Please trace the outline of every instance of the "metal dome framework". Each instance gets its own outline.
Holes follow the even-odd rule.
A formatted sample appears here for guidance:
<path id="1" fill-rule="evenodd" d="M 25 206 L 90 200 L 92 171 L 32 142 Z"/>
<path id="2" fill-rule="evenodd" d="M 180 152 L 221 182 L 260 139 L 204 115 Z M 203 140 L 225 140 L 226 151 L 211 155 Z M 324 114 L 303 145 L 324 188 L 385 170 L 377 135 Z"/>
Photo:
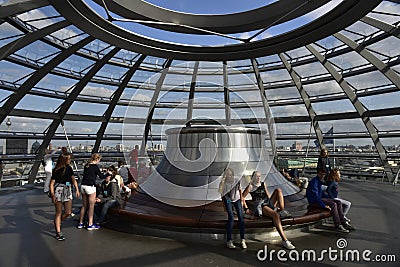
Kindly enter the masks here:
<path id="1" fill-rule="evenodd" d="M 135 126 L 135 132 L 125 138 L 147 144 L 152 124 L 156 135 L 163 136 L 157 125 L 179 126 L 208 112 L 223 120 L 226 125 L 266 123 L 271 116 L 265 108 L 265 97 L 277 126 L 277 146 L 284 142 L 309 139 L 308 128 L 311 123 L 314 132 L 310 137 L 324 143 L 324 134 L 334 122 L 339 128 L 333 135 L 334 140 L 348 142 L 370 140 L 389 180 L 394 181 L 396 170 L 389 163 L 395 156 L 388 152 L 388 146 L 399 142 L 400 134 L 400 104 L 390 102 L 398 97 L 400 88 L 399 1 L 343 1 L 332 11 L 295 30 L 263 40 L 233 45 L 206 47 L 190 46 L 161 42 L 136 36 L 99 16 L 80 0 L 58 1 L 5 1 L 0 10 L 0 55 L 2 74 L 0 81 L 1 97 L 0 118 L 3 139 L 11 135 L 5 129 L 5 118 L 10 117 L 31 122 L 26 129 L 13 130 L 14 138 L 43 138 L 29 180 L 34 180 L 46 148 L 52 140 L 62 139 L 61 123 L 66 122 L 74 131 L 75 139 L 93 141 L 93 151 L 99 151 L 104 141 L 122 140 L 121 123 Z M 224 18 L 225 23 L 217 24 L 219 18 L 207 17 L 210 26 L 198 24 L 195 16 L 176 14 L 184 25 L 222 34 L 253 29 L 263 30 L 288 10 L 302 6 L 278 23 L 298 17 L 328 1 L 278 1 L 287 4 L 287 9 L 272 12 L 270 6 L 247 12 L 247 16 L 255 18 L 239 26 L 233 15 Z M 125 1 L 106 1 L 111 11 L 132 19 L 143 19 L 144 13 L 140 14 L 120 5 Z M 173 15 L 155 7 L 151 10 L 152 18 L 146 17 L 148 21 L 170 22 L 167 18 Z M 150 24 L 165 30 L 190 33 L 193 29 L 171 25 Z M 196 97 L 203 95 L 218 99 L 220 104 L 195 101 Z M 183 117 L 165 118 L 172 109 L 182 109 Z M 249 105 L 261 111 L 255 118 L 246 113 Z M 123 114 L 129 105 L 138 110 L 133 114 Z M 242 117 L 231 117 L 231 110 L 237 110 Z M 247 76 L 249 80 L 237 79 L 239 74 Z M 189 104 L 182 107 L 180 99 L 185 99 Z M 85 135 L 81 130 L 84 126 L 89 129 Z M 269 15 L 268 20 L 262 20 L 264 13 Z M 148 78 L 158 74 L 156 81 Z M 143 1 L 131 1 L 132 5 Z"/>

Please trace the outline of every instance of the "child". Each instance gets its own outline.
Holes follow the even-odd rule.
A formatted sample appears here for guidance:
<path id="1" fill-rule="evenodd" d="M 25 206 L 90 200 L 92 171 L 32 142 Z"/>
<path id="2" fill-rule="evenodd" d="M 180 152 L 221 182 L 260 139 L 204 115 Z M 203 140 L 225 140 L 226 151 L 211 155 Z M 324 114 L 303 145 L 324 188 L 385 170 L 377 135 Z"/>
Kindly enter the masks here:
<path id="1" fill-rule="evenodd" d="M 333 169 L 332 169 L 328 176 L 328 186 L 326 191 L 329 198 L 333 199 L 338 200 L 342 203 L 344 217 L 347 222 L 351 222 L 350 221 L 346 216 L 351 206 L 351 202 L 340 198 L 338 198 L 338 183 L 340 179 L 340 173 L 339 169 L 335 168 Z"/>
<path id="2" fill-rule="evenodd" d="M 219 186 L 219 191 L 226 210 L 228 214 L 227 229 L 227 247 L 231 249 L 236 248 L 232 240 L 232 231 L 234 223 L 233 211 L 232 206 L 234 206 L 236 210 L 237 214 L 241 240 L 241 245 L 243 249 L 246 249 L 247 247 L 244 237 L 245 232 L 243 210 L 243 204 L 244 200 L 240 186 L 240 182 L 239 181 L 235 183 L 234 174 L 233 170 L 227 167 L 225 170 Z"/>

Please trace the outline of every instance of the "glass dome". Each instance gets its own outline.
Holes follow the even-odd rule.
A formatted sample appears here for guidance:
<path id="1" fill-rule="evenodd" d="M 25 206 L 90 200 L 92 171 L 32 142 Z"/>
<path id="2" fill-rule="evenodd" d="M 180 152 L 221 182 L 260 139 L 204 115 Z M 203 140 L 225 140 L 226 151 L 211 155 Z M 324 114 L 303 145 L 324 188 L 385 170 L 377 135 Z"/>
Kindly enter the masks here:
<path id="1" fill-rule="evenodd" d="M 136 145 L 162 153 L 166 129 L 188 125 L 212 125 L 217 122 L 227 126 L 266 127 L 274 137 L 273 147 L 276 164 L 281 167 L 310 167 L 310 173 L 320 146 L 326 146 L 345 177 L 393 182 L 397 177 L 400 146 L 400 57 L 399 24 L 400 4 L 396 1 L 266 1 L 246 7 L 242 5 L 231 9 L 186 9 L 164 6 L 157 1 L 96 0 L 44 1 L 17 0 L 13 1 L 0 1 L 0 99 L 0 133 L 3 140 L 3 154 L 10 159 L 11 152 L 6 152 L 6 143 L 12 140 L 27 140 L 30 148 L 37 139 L 41 144 L 36 153 L 31 155 L 30 183 L 34 180 L 40 167 L 40 161 L 50 143 L 65 147 L 67 141 L 75 152 L 103 152 L 128 153 Z"/>

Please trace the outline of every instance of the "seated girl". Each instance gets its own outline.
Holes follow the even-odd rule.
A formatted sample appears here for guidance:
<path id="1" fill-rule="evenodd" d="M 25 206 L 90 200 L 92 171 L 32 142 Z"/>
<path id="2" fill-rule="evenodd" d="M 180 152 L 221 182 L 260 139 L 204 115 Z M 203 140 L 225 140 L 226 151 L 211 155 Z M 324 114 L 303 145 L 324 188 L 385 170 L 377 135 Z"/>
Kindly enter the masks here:
<path id="1" fill-rule="evenodd" d="M 254 216 L 260 216 L 264 215 L 272 219 L 275 226 L 282 240 L 282 246 L 288 249 L 295 249 L 295 247 L 286 237 L 282 227 L 281 221 L 281 217 L 287 217 L 291 216 L 284 208 L 284 202 L 283 195 L 281 189 L 277 189 L 270 195 L 264 182 L 261 182 L 261 173 L 258 171 L 254 171 L 252 175 L 251 182 L 246 188 L 243 193 L 243 197 L 246 197 L 249 192 L 251 196 L 254 204 L 253 211 Z M 247 206 L 246 204 L 245 210 Z M 276 205 L 278 206 L 276 209 Z"/>

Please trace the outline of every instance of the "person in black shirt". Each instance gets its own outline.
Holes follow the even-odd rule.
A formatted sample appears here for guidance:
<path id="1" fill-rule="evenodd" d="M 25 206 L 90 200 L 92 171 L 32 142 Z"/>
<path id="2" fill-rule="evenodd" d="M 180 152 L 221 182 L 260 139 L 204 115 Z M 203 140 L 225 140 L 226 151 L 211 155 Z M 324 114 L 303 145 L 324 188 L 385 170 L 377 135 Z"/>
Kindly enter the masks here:
<path id="1" fill-rule="evenodd" d="M 79 223 L 77 227 L 78 229 L 82 229 L 84 226 L 83 221 L 85 216 L 86 210 L 88 215 L 88 224 L 86 228 L 88 230 L 95 230 L 101 227 L 93 223 L 94 206 L 96 201 L 96 178 L 104 179 L 107 176 L 112 175 L 109 173 L 103 174 L 100 170 L 98 164 L 101 159 L 101 155 L 97 153 L 93 153 L 90 160 L 84 167 L 83 178 L 82 177 L 81 187 L 82 199 L 83 205 L 80 211 L 80 216 Z"/>
<path id="2" fill-rule="evenodd" d="M 59 158 L 55 167 L 53 170 L 49 187 L 50 195 L 55 206 L 55 217 L 53 222 L 55 227 L 56 233 L 56 239 L 60 241 L 66 240 L 65 239 L 61 232 L 61 222 L 71 215 L 72 211 L 72 184 L 76 190 L 76 197 L 78 198 L 80 195 L 77 182 L 75 180 L 73 171 L 71 165 L 70 167 L 71 158 L 70 154 L 62 154 Z M 62 214 L 62 208 L 64 205 L 64 214 Z"/>

